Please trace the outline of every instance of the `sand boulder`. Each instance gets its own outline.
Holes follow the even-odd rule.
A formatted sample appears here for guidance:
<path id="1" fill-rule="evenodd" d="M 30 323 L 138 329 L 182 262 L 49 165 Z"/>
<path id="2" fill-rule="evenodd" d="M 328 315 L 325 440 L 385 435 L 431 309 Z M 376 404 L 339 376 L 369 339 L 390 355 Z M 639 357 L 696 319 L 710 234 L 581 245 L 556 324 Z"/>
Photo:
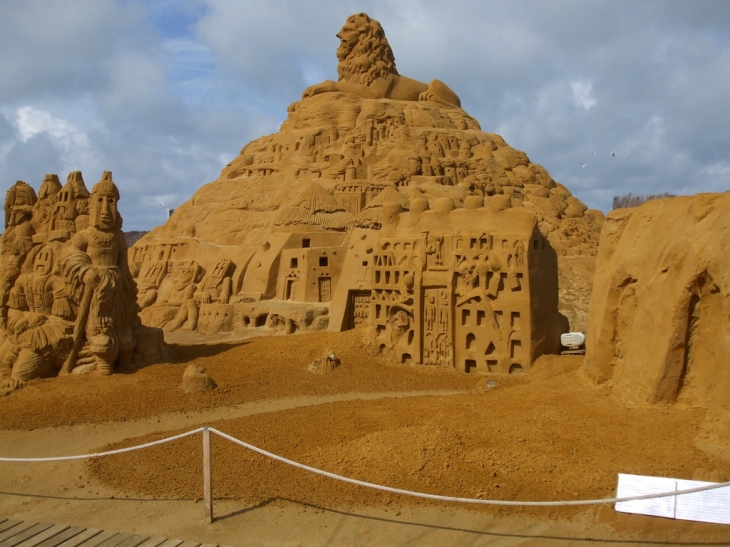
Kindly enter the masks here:
<path id="1" fill-rule="evenodd" d="M 587 374 L 598 383 L 610 382 L 615 396 L 629 404 L 667 402 L 707 408 L 706 433 L 710 437 L 727 443 L 730 438 L 730 347 L 727 342 L 730 337 L 730 256 L 726 242 L 730 236 L 730 193 L 653 200 L 635 208 L 617 210 L 608 215 L 602 232 L 591 301 L 585 367 Z"/>
<path id="2" fill-rule="evenodd" d="M 213 390 L 218 386 L 203 368 L 197 365 L 189 365 L 186 369 L 183 375 L 183 391 L 188 392 Z"/>

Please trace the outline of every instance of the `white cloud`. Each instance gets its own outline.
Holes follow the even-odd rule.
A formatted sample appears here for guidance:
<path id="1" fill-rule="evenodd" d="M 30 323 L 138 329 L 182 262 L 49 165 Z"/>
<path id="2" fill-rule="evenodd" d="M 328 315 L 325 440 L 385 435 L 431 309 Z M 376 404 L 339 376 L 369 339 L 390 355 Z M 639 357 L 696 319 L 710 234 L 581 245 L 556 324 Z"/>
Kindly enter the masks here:
<path id="1" fill-rule="evenodd" d="M 17 109 L 14 124 L 18 132 L 20 141 L 24 143 L 38 134 L 46 134 L 61 154 L 63 165 L 68 172 L 78 169 L 82 165 L 95 165 L 88 135 L 83 131 L 66 120 L 52 116 L 49 112 L 28 106 Z"/>
<path id="2" fill-rule="evenodd" d="M 581 107 L 586 110 L 588 110 L 597 104 L 596 100 L 592 95 L 593 85 L 591 81 L 587 80 L 578 80 L 569 82 L 573 93 L 573 99 L 576 105 Z"/>

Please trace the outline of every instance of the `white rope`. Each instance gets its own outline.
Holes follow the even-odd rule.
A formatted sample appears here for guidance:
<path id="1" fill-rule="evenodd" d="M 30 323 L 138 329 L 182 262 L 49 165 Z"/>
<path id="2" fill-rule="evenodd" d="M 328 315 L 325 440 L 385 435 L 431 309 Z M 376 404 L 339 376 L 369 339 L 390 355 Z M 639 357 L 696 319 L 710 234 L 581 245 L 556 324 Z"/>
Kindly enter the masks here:
<path id="1" fill-rule="evenodd" d="M 693 493 L 730 486 L 730 482 L 718 483 L 684 490 L 619 498 L 563 501 L 520 501 L 498 500 L 484 500 L 476 498 L 466 498 L 445 496 L 418 492 L 385 486 L 346 477 L 305 465 L 272 453 L 247 443 L 211 427 L 202 427 L 184 433 L 144 444 L 111 451 L 82 455 L 41 458 L 12 458 L 0 457 L 0 462 L 39 462 L 60 461 L 95 458 L 143 449 L 169 442 L 207 430 L 216 434 L 232 442 L 262 455 L 301 469 L 337 480 L 373 489 L 399 494 L 442 501 L 490 505 L 515 506 L 576 506 L 614 503 L 659 498 Z"/>
<path id="2" fill-rule="evenodd" d="M 194 430 L 148 443 L 131 447 L 98 453 L 80 455 L 39 458 L 14 458 L 0 457 L 0 462 L 39 462 L 62 461 L 95 458 L 143 449 L 169 442 L 201 432 L 205 428 L 199 428 Z"/>
<path id="3" fill-rule="evenodd" d="M 476 498 L 465 498 L 436 495 L 389 487 L 346 477 L 325 471 L 302 464 L 277 455 L 244 442 L 211 427 L 205 428 L 206 429 L 248 449 L 286 464 L 334 479 L 369 488 L 399 494 L 442 501 L 490 505 L 517 506 L 576 506 L 613 503 L 666 497 L 697 492 L 730 486 L 730 481 L 685 490 L 620 498 L 562 501 L 518 501 L 496 500 L 484 500 Z"/>

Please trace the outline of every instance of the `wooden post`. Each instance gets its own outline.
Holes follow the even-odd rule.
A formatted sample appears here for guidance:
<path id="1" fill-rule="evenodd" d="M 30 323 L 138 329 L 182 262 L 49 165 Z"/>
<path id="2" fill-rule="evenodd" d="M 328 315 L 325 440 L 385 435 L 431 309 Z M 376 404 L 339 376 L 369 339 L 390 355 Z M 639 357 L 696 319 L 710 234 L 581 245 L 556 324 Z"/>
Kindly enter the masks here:
<path id="1" fill-rule="evenodd" d="M 203 473 L 204 483 L 203 487 L 204 491 L 204 497 L 205 517 L 210 524 L 214 521 L 213 510 L 212 481 L 212 458 L 210 432 L 207 427 L 202 430 L 203 450 Z"/>

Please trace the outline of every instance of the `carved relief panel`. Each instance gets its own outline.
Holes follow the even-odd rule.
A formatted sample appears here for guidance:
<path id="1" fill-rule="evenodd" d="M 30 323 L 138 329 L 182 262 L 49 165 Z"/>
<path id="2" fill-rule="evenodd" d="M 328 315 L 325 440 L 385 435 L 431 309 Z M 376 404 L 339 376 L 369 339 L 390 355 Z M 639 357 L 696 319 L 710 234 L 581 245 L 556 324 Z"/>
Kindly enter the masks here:
<path id="1" fill-rule="evenodd" d="M 374 253 L 371 284 L 373 288 L 370 305 L 370 321 L 374 328 L 374 342 L 381 352 L 389 354 L 400 362 L 420 361 L 420 340 L 415 335 L 420 332 L 420 313 L 416 313 L 416 307 L 414 299 L 414 286 L 416 274 L 421 268 L 420 246 L 418 240 L 408 239 L 380 240 L 378 251 Z"/>
<path id="2" fill-rule="evenodd" d="M 456 267 L 454 273 L 455 298 L 454 335 L 455 366 L 466 372 L 488 372 L 511 373 L 521 371 L 529 365 L 528 348 L 529 330 L 522 330 L 530 311 L 529 294 L 523 281 L 525 273 L 524 244 L 520 239 L 483 234 L 456 236 L 460 240 L 455 255 Z"/>

